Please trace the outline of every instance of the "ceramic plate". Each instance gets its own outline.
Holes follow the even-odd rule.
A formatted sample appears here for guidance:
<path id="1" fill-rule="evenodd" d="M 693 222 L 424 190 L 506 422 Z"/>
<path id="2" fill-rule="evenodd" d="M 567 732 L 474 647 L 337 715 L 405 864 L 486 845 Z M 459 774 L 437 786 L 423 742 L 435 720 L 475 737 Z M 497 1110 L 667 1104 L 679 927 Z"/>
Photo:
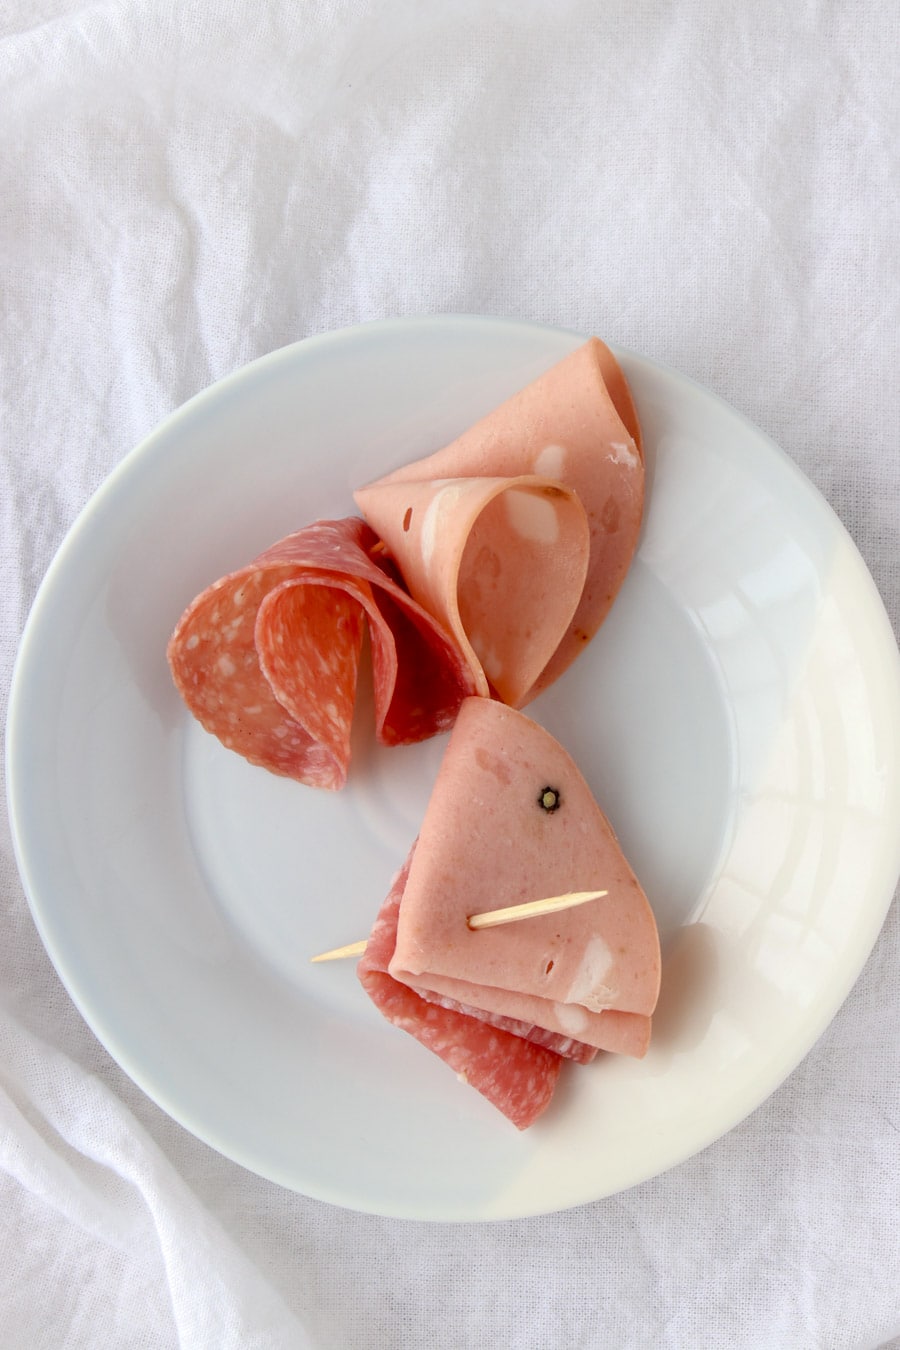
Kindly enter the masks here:
<path id="1" fill-rule="evenodd" d="M 351 782 L 342 794 L 320 793 L 251 767 L 202 731 L 185 712 L 167 674 L 165 643 L 183 608 L 198 591 L 285 534 L 317 518 L 352 513 L 352 487 L 440 445 L 582 341 L 573 334 L 499 321 L 441 318 L 373 324 L 304 342 L 263 358 L 194 399 L 127 457 L 82 513 L 48 572 L 24 634 L 10 709 L 8 768 L 14 839 L 33 914 L 48 952 L 87 1022 L 125 1071 L 185 1128 L 246 1167 L 297 1191 L 364 1211 L 431 1219 L 489 1219 L 552 1211 L 616 1192 L 679 1163 L 737 1123 L 769 1095 L 818 1038 L 852 985 L 877 937 L 900 870 L 900 677 L 896 645 L 874 585 L 848 536 L 815 490 L 769 440 L 711 394 L 669 370 L 620 352 L 645 427 L 649 483 L 641 548 L 611 615 L 588 651 L 529 711 L 574 753 L 655 907 L 664 944 L 663 988 L 651 1051 L 642 1063 L 603 1055 L 590 1068 L 566 1068 L 550 1111 L 523 1135 L 413 1040 L 383 1022 L 357 985 L 353 963 L 310 966 L 309 955 L 364 936 L 420 823 L 445 740 L 388 752 L 358 733 Z"/>

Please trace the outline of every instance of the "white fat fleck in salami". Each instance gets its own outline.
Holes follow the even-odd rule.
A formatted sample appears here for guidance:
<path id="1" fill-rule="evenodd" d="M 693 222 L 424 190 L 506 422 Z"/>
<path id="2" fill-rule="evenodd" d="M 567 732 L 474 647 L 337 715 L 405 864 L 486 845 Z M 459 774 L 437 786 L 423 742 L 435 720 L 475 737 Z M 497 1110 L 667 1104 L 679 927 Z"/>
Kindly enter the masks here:
<path id="1" fill-rule="evenodd" d="M 425 997 L 437 997 L 605 1049 L 639 1056 L 646 1052 L 660 981 L 660 944 L 652 910 L 608 823 L 573 760 L 549 733 L 520 713 L 494 702 L 470 698 L 463 704 L 427 808 L 405 890 L 390 973 Z M 466 916 L 553 895 L 588 889 L 606 890 L 608 895 L 580 907 L 493 929 L 472 931 Z"/>
<path id="2" fill-rule="evenodd" d="M 589 556 L 582 593 L 564 633 L 527 690 L 505 701 L 522 707 L 563 673 L 598 629 L 614 601 L 630 565 L 637 543 L 644 503 L 644 467 L 640 428 L 630 392 L 618 363 L 605 345 L 594 337 L 438 452 L 398 469 L 356 495 L 357 504 L 368 518 L 369 493 L 376 488 L 472 478 L 510 478 L 529 474 L 554 480 L 575 492 L 585 509 L 589 533 Z M 429 566 L 446 547 L 436 521 L 431 521 L 426 541 Z M 405 570 L 410 560 L 402 550 L 397 556 L 411 590 L 415 587 Z"/>

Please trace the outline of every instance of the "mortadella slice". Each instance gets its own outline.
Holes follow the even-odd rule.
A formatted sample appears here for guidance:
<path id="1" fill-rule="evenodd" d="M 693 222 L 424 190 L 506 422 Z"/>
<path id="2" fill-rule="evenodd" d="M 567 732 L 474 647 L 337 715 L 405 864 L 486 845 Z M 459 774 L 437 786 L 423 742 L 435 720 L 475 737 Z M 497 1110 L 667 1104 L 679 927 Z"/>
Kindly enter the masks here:
<path id="1" fill-rule="evenodd" d="M 389 550 L 414 598 L 450 632 L 468 659 L 478 692 L 487 697 L 494 691 L 505 702 L 516 706 L 527 694 L 565 636 L 583 592 L 590 550 L 590 535 L 584 509 L 574 491 L 533 475 L 510 478 L 481 477 L 378 485 L 356 492 L 357 506 Z"/>
<path id="2" fill-rule="evenodd" d="M 372 652 L 376 729 L 379 740 L 391 746 L 425 739 L 450 727 L 463 698 L 477 691 L 465 659 L 438 623 L 407 594 L 373 531 L 359 518 L 315 523 L 272 546 L 245 567 L 217 581 L 195 599 L 182 616 L 170 640 L 167 653 L 174 681 L 190 711 L 210 733 L 255 765 L 313 786 L 337 790 L 345 784 L 350 758 L 350 741 L 364 623 L 368 624 Z"/>
<path id="3" fill-rule="evenodd" d="M 551 1102 L 562 1062 L 555 1052 L 462 1012 L 429 1004 L 387 972 L 393 954 L 401 902 L 415 850 L 415 844 L 380 910 L 358 967 L 358 977 L 366 992 L 387 1020 L 414 1037 L 442 1060 L 463 1080 L 478 1091 L 521 1130 L 529 1127 Z"/>
<path id="4" fill-rule="evenodd" d="M 374 486 L 427 483 L 442 479 L 539 475 L 575 490 L 585 510 L 590 534 L 590 555 L 583 593 L 565 635 L 530 689 L 514 703 L 522 707 L 563 673 L 598 629 L 613 602 L 630 565 L 638 540 L 644 502 L 644 465 L 639 424 L 628 386 L 616 359 L 601 340 L 594 337 L 439 451 L 394 471 L 355 495 L 364 515 Z"/>
<path id="5" fill-rule="evenodd" d="M 425 997 L 436 997 L 536 1026 L 583 1043 L 640 1057 L 646 1050 L 660 983 L 660 946 L 653 912 L 607 821 L 572 758 L 548 732 L 522 714 L 496 702 L 468 698 L 460 710 L 428 805 L 406 885 L 390 974 Z M 496 928 L 472 931 L 465 920 L 470 915 L 566 892 L 604 888 L 608 895 L 579 907 Z"/>
<path id="6" fill-rule="evenodd" d="M 598 1048 L 520 1020 L 489 1012 L 428 991 L 417 991 L 426 1001 L 444 1008 L 453 1009 L 502 1029 L 522 1038 L 543 1046 L 564 1058 L 583 1064 L 591 1063 L 598 1053 Z"/>
<path id="7" fill-rule="evenodd" d="M 590 1063 L 600 1050 L 641 1058 L 646 1054 L 650 1042 L 652 1018 L 646 1015 L 608 1010 L 600 1015 L 592 1045 L 573 1037 L 499 1011 L 491 1011 L 484 1005 L 495 1002 L 500 1009 L 510 1004 L 504 991 L 493 991 L 481 985 L 478 990 L 479 1007 L 433 990 L 414 986 L 421 997 L 444 1008 L 454 1008 L 551 1049 L 563 1057 L 583 1064 Z M 471 995 L 471 988 L 460 987 L 461 996 Z M 441 981 L 449 988 L 452 981 Z"/>

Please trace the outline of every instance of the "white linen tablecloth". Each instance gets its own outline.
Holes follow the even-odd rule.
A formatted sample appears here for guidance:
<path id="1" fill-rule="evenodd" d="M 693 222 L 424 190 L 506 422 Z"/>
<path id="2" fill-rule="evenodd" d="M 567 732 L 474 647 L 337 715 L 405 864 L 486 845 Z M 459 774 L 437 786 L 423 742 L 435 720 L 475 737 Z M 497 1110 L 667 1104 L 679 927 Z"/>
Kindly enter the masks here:
<path id="1" fill-rule="evenodd" d="M 826 496 L 860 547 L 897 629 L 900 608 L 900 9 L 890 0 L 719 3 L 715 0 L 490 0 L 268 0 L 264 3 L 11 0 L 0 8 L 0 647 L 4 709 L 18 639 L 36 589 L 68 525 L 113 467 L 170 409 L 251 358 L 304 336 L 378 317 L 451 311 L 512 316 L 597 334 L 675 366 L 723 396 L 775 438 Z M 267 1347 L 592 1350 L 596 1347 L 869 1350 L 900 1334 L 900 917 L 895 904 L 863 975 L 828 1031 L 780 1090 L 732 1133 L 687 1163 L 622 1195 L 560 1215 L 486 1225 L 421 1224 L 362 1216 L 288 1193 L 228 1162 L 173 1123 L 129 1081 L 84 1025 L 45 955 L 22 894 L 4 811 L 0 831 L 0 1344 L 5 1347 Z"/>

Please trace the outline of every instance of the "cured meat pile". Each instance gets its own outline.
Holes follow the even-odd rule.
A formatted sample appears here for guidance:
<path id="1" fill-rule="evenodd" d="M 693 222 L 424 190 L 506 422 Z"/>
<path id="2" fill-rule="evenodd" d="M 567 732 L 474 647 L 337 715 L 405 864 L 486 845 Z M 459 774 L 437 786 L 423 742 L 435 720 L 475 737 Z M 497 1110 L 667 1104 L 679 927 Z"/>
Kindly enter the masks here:
<path id="1" fill-rule="evenodd" d="M 624 578 L 636 546 L 643 508 L 644 470 L 639 428 L 627 385 L 606 345 L 593 338 L 439 452 L 357 491 L 356 500 L 363 517 L 311 523 L 200 594 L 186 610 L 169 642 L 168 657 L 176 685 L 189 709 L 207 730 L 250 762 L 316 787 L 341 788 L 348 777 L 351 729 L 364 622 L 371 638 L 378 739 L 388 745 L 415 742 L 450 728 L 463 698 L 478 693 L 522 708 L 564 671 L 600 626 Z"/>
<path id="2" fill-rule="evenodd" d="M 644 469 L 640 430 L 629 390 L 613 355 L 593 338 L 443 449 L 358 490 L 354 498 L 362 516 L 309 524 L 203 591 L 186 610 L 169 641 L 168 656 L 176 688 L 202 726 L 250 762 L 314 787 L 340 789 L 347 781 L 360 660 L 368 627 L 375 699 L 375 736 L 386 745 L 410 744 L 454 727 L 420 834 L 377 919 L 358 972 L 364 987 L 388 1019 L 415 1035 L 523 1129 L 548 1106 L 563 1057 L 588 1062 L 600 1049 L 641 1056 L 646 1051 L 659 983 L 659 946 L 652 912 L 603 815 L 570 757 L 546 732 L 518 711 L 564 672 L 603 622 L 631 563 L 643 513 Z M 468 929 L 470 914 L 591 886 L 609 893 L 591 905 L 488 932 Z"/>
<path id="3" fill-rule="evenodd" d="M 647 1050 L 660 981 L 660 948 L 653 912 L 608 823 L 571 757 L 542 727 L 519 712 L 484 699 L 469 698 L 460 709 L 417 840 L 382 907 L 358 969 L 363 986 L 386 1017 L 426 1045 L 521 1128 L 529 1126 L 548 1105 L 564 1058 L 586 1063 L 601 1049 L 641 1057 Z M 493 929 L 471 930 L 468 916 L 594 886 L 608 893 L 590 904 Z"/>

